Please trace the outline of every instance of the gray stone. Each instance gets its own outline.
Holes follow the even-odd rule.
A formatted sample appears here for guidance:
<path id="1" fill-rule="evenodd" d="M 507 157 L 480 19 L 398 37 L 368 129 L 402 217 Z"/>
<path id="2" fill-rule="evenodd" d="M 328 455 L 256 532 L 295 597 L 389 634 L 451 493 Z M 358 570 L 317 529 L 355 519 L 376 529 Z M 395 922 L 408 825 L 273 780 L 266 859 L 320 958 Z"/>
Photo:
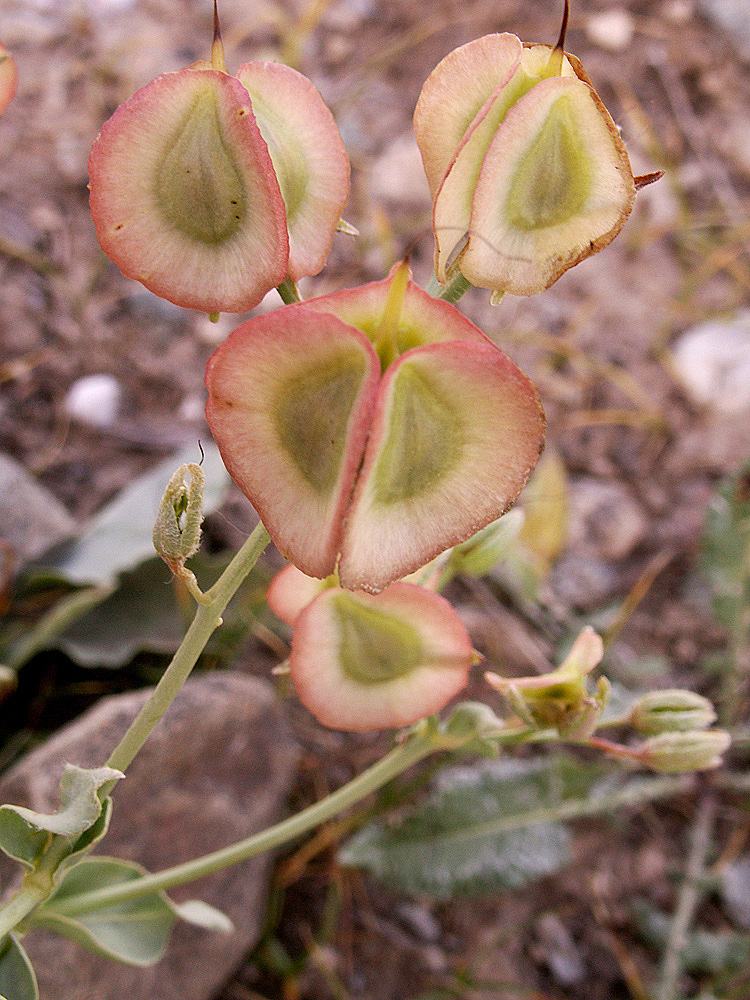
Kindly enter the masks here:
<path id="1" fill-rule="evenodd" d="M 238 841 L 280 819 L 296 765 L 298 751 L 270 685 L 253 677 L 221 672 L 189 680 L 115 791 L 113 825 L 97 851 L 139 862 L 154 872 Z M 39 976 L 41 1000 L 198 1000 L 209 1000 L 229 977 L 261 933 L 270 857 L 266 854 L 171 892 L 176 901 L 199 897 L 228 914 L 235 926 L 229 935 L 177 923 L 167 955 L 152 968 L 136 969 L 97 957 L 64 938 L 33 930 L 23 941 Z M 102 764 L 150 693 L 144 690 L 104 700 L 9 771 L 0 782 L 0 799 L 50 812 L 56 807 L 59 778 L 66 761 L 86 767 Z M 7 885 L 9 863 L 6 859 L 0 874 Z"/>
<path id="2" fill-rule="evenodd" d="M 0 453 L 0 539 L 8 543 L 21 562 L 34 559 L 54 545 L 70 537 L 76 529 L 76 523 L 62 504 L 18 462 L 6 455 Z"/>

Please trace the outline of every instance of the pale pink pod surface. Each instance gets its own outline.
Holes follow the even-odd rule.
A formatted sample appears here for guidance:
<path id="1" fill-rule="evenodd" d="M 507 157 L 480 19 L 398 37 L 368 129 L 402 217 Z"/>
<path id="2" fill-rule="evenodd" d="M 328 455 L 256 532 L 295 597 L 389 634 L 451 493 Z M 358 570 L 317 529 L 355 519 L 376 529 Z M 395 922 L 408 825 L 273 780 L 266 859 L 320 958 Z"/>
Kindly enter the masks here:
<path id="1" fill-rule="evenodd" d="M 462 140 L 486 102 L 496 96 L 498 89 L 508 83 L 518 67 L 523 47 L 517 36 L 509 33 L 485 35 L 455 49 L 440 61 L 424 83 L 414 112 L 414 128 L 431 192 L 434 198 Z"/>
<path id="2" fill-rule="evenodd" d="M 437 343 L 405 353 L 388 369 L 382 381 L 361 471 L 346 522 L 338 572 L 343 587 L 376 591 L 421 567 L 444 550 L 468 538 L 503 514 L 517 498 L 540 454 L 544 437 L 544 418 L 536 388 L 505 355 L 491 344 Z"/>
<path id="3" fill-rule="evenodd" d="M 326 578 L 337 566 L 342 586 L 376 592 L 416 570 L 500 516 L 514 502 L 540 454 L 544 438 L 544 416 L 534 385 L 510 360 L 452 306 L 432 298 L 408 281 L 408 268 L 401 264 L 387 281 L 289 306 L 243 324 L 213 356 L 207 374 L 209 424 L 231 475 L 256 508 L 279 550 L 305 574 Z"/>
<path id="4" fill-rule="evenodd" d="M 11 54 L 4 45 L 0 42 L 0 114 L 2 114 L 15 96 L 17 85 L 18 76 L 16 64 Z"/>
<path id="5" fill-rule="evenodd" d="M 334 234 L 349 196 L 350 176 L 349 162 L 336 123 L 315 86 L 297 71 L 279 63 L 253 62 L 242 66 L 236 75 L 250 95 L 255 116 L 262 135 L 268 147 L 285 205 L 289 237 L 289 275 L 294 281 L 305 275 L 315 275 L 322 269 L 330 252 Z"/>
<path id="6" fill-rule="evenodd" d="M 458 341 L 492 344 L 488 337 L 464 316 L 451 304 L 430 295 L 410 280 L 407 284 L 401 305 L 397 330 L 395 334 L 396 346 L 400 353 L 432 343 Z M 341 291 L 306 301 L 305 307 L 330 314 L 363 332 L 374 345 L 378 339 L 380 326 L 395 272 L 400 265 L 396 265 L 387 279 L 367 284 L 355 289 Z"/>
<path id="7" fill-rule="evenodd" d="M 433 197 L 433 227 L 435 238 L 435 274 L 445 284 L 459 273 L 472 284 L 492 290 L 496 297 L 506 293 L 529 295 L 551 286 L 567 269 L 606 246 L 617 235 L 632 210 L 636 187 L 626 150 L 617 129 L 576 57 L 546 45 L 522 45 L 514 35 L 488 35 L 455 50 L 438 65 L 426 82 L 415 111 L 415 132 Z"/>
<path id="8" fill-rule="evenodd" d="M 343 530 L 343 521 L 364 448 L 380 375 L 377 357 L 363 334 L 332 317 L 296 304 L 250 320 L 235 330 L 209 361 L 206 378 L 209 394 L 207 417 L 229 473 L 255 507 L 281 553 L 309 576 L 325 577 L 333 573 Z"/>
<path id="9" fill-rule="evenodd" d="M 306 575 L 294 565 L 289 564 L 276 574 L 270 584 L 266 596 L 266 601 L 271 611 L 286 624 L 293 626 L 300 613 L 318 596 L 334 583 Z"/>
<path id="10" fill-rule="evenodd" d="M 209 312 L 249 310 L 287 276 L 288 240 L 284 205 L 268 150 L 254 119 L 249 95 L 239 81 L 216 69 L 187 69 L 159 76 L 119 108 L 103 128 L 93 147 L 89 163 L 92 214 L 101 246 L 126 275 L 140 281 L 153 292 L 177 304 Z"/>
<path id="11" fill-rule="evenodd" d="M 435 273 L 440 281 L 447 281 L 447 269 L 457 249 L 471 232 L 472 206 L 476 187 L 488 149 L 498 129 L 513 106 L 539 83 L 550 76 L 551 51 L 549 46 L 524 46 L 511 75 L 499 84 L 466 131 L 434 196 L 433 211 L 433 227 L 435 235 Z M 575 76 L 575 71 L 567 58 L 560 54 L 558 77 Z"/>
<path id="12" fill-rule="evenodd" d="M 394 583 L 377 596 L 331 588 L 315 599 L 296 619 L 290 661 L 292 680 L 302 703 L 324 725 L 341 730 L 364 731 L 404 727 L 440 710 L 465 687 L 474 655 L 468 634 L 446 599 L 412 584 Z"/>
<path id="13" fill-rule="evenodd" d="M 480 287 L 526 295 L 544 290 L 572 266 L 607 245 L 617 235 L 631 211 L 635 196 L 635 185 L 627 154 L 616 127 L 588 85 L 575 77 L 557 77 L 541 82 L 510 110 L 486 153 L 474 193 L 467 249 L 461 259 L 461 271 L 470 282 Z"/>

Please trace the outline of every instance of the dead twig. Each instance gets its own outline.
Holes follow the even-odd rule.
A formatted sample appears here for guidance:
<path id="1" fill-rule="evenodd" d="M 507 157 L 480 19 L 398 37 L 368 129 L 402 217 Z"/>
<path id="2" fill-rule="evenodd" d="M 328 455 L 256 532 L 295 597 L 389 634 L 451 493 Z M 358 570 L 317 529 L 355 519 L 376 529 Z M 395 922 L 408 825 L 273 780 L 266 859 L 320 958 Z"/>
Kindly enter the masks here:
<path id="1" fill-rule="evenodd" d="M 659 984 L 656 994 L 658 1000 L 677 1000 L 677 985 L 682 966 L 682 954 L 701 896 L 701 882 L 706 869 L 706 858 L 712 842 L 717 809 L 716 799 L 708 793 L 700 801 L 691 834 L 690 850 L 684 880 L 678 900 L 661 966 Z"/>

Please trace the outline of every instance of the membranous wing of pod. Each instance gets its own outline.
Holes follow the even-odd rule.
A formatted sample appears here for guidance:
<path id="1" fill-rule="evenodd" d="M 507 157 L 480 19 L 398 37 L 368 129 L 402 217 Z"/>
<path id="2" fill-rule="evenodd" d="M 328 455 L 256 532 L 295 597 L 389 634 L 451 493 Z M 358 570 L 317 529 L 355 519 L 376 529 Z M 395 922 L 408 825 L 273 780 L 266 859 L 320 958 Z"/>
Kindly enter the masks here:
<path id="1" fill-rule="evenodd" d="M 288 244 L 285 209 L 268 150 L 255 121 L 249 95 L 240 82 L 215 69 L 187 69 L 157 77 L 117 110 L 95 141 L 89 162 L 92 215 L 101 246 L 126 275 L 140 281 L 153 292 L 179 305 L 211 312 L 248 310 L 287 276 Z"/>
<path id="2" fill-rule="evenodd" d="M 229 473 L 255 507 L 280 551 L 304 573 L 323 578 L 333 573 L 343 531 L 343 521 L 361 460 L 375 400 L 381 367 L 365 335 L 330 315 L 320 314 L 301 306 L 292 306 L 242 324 L 209 361 L 206 380 L 209 391 L 207 418 Z"/>
<path id="3" fill-rule="evenodd" d="M 471 284 L 513 294 L 533 294 L 550 286 L 568 268 L 607 245 L 617 235 L 632 210 L 635 186 L 627 154 L 617 129 L 592 88 L 581 79 L 570 77 L 556 77 L 541 81 L 509 110 L 488 148 L 479 173 L 472 202 L 468 245 L 459 262 L 462 273 Z"/>
<path id="4" fill-rule="evenodd" d="M 439 553 L 469 537 L 501 515 L 514 502 L 539 457 L 544 437 L 544 417 L 535 387 L 505 355 L 492 345 L 453 342 L 433 344 L 407 352 L 387 370 L 382 380 L 363 464 L 345 526 L 339 570 L 342 587 L 376 591 L 426 564 Z"/>
<path id="5" fill-rule="evenodd" d="M 292 679 L 302 702 L 323 724 L 338 729 L 361 731 L 403 727 L 438 711 L 465 686 L 474 656 L 467 632 L 445 599 L 412 584 L 396 583 L 377 595 L 331 588 L 318 597 L 296 618 L 290 662 Z"/>
<path id="6" fill-rule="evenodd" d="M 575 70 L 567 58 L 560 52 L 558 60 L 552 60 L 552 51 L 547 45 L 521 46 L 521 54 L 511 75 L 499 85 L 477 115 L 461 141 L 435 194 L 433 208 L 433 225 L 435 236 L 435 273 L 440 281 L 449 281 L 448 270 L 458 250 L 467 242 L 471 232 L 472 208 L 477 184 L 487 152 L 495 135 L 513 106 L 539 83 L 553 75 L 562 77 L 575 76 Z"/>
<path id="7" fill-rule="evenodd" d="M 285 205 L 289 235 L 289 276 L 294 280 L 306 275 L 315 275 L 322 269 L 330 251 L 333 237 L 349 195 L 350 172 L 348 159 L 336 123 L 318 91 L 306 77 L 291 68 L 278 63 L 252 62 L 241 67 L 237 76 L 250 95 L 257 123 L 268 147 Z"/>
<path id="8" fill-rule="evenodd" d="M 504 33 L 483 36 L 455 49 L 440 62 L 425 81 L 414 113 L 414 129 L 433 199 L 453 159 L 460 144 L 479 113 L 492 103 L 498 92 L 514 75 L 522 56 L 522 44 L 514 34 Z"/>

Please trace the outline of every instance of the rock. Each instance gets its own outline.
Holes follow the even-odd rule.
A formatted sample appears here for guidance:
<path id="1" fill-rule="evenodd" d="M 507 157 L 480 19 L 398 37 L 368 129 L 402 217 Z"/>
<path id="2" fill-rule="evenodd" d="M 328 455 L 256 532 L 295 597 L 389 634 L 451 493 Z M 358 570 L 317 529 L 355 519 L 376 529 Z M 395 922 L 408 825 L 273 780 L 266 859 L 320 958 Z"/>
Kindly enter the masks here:
<path id="1" fill-rule="evenodd" d="M 547 912 L 540 917 L 536 925 L 538 940 L 537 950 L 540 958 L 548 967 L 551 974 L 559 985 L 569 988 L 581 983 L 586 977 L 586 968 L 581 953 L 569 931 L 555 913 Z"/>
<path id="2" fill-rule="evenodd" d="M 585 26 L 586 35 L 592 42 L 609 51 L 621 51 L 627 48 L 631 43 L 635 29 L 634 17 L 626 10 L 619 8 L 612 8 L 597 14 L 592 14 L 587 20 Z"/>
<path id="3" fill-rule="evenodd" d="M 36 558 L 48 549 L 73 535 L 76 528 L 76 523 L 62 504 L 22 466 L 7 455 L 0 454 L 0 539 L 10 545 L 19 559 L 25 561 Z"/>
<path id="4" fill-rule="evenodd" d="M 189 680 L 116 789 L 112 826 L 98 851 L 139 862 L 153 872 L 235 842 L 277 821 L 285 810 L 285 799 L 295 771 L 297 750 L 273 691 L 264 681 L 238 674 L 220 672 Z M 70 941 L 42 930 L 32 932 L 23 940 L 39 978 L 41 1000 L 193 1000 L 209 1000 L 233 972 L 262 930 L 270 857 L 266 854 L 171 892 L 177 901 L 198 897 L 225 912 L 235 924 L 232 934 L 212 933 L 181 923 L 176 926 L 167 955 L 153 967 L 138 970 L 91 954 Z M 66 761 L 87 767 L 102 764 L 149 695 L 146 690 L 105 699 L 5 774 L 0 782 L 0 799 L 51 812 L 56 806 L 59 777 Z M 10 862 L 4 859 L 0 872 L 6 885 Z"/>
<path id="5" fill-rule="evenodd" d="M 574 548 L 582 544 L 593 544 L 607 559 L 620 559 L 626 557 L 646 536 L 648 525 L 642 507 L 620 483 L 601 481 L 592 477 L 581 477 L 570 484 L 569 493 L 569 547 Z"/>
<path id="6" fill-rule="evenodd" d="M 96 428 L 107 428 L 114 425 L 119 415 L 122 397 L 122 391 L 119 381 L 111 374 L 99 373 L 82 377 L 75 381 L 67 393 L 63 402 L 64 409 L 71 418 Z"/>
<path id="7" fill-rule="evenodd" d="M 692 328 L 680 337 L 673 350 L 675 368 L 689 395 L 698 403 L 720 413 L 735 414 L 750 411 L 750 310 L 742 310 L 731 320 L 702 323 Z"/>
<path id="8" fill-rule="evenodd" d="M 720 891 L 724 904 L 734 921 L 743 929 L 750 929 L 750 856 L 745 856 L 729 865 L 721 871 L 720 882 Z"/>

